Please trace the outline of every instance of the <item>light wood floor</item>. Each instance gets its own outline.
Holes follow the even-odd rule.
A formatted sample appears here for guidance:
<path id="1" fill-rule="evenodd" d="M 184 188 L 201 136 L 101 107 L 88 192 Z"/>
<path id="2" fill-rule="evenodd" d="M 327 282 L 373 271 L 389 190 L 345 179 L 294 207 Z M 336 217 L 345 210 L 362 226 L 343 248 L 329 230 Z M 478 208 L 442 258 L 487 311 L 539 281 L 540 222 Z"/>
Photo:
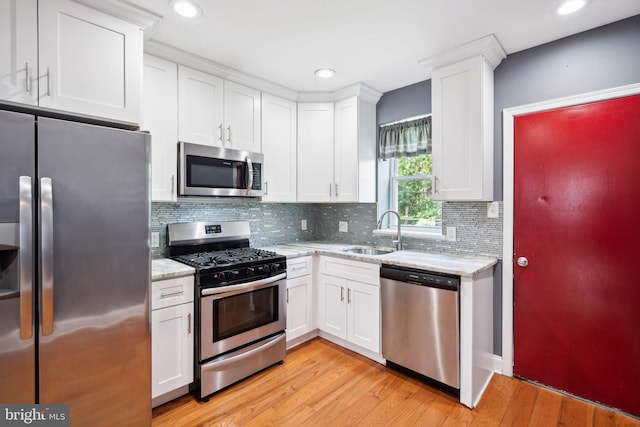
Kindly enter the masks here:
<path id="1" fill-rule="evenodd" d="M 201 402 L 188 394 L 153 410 L 153 426 L 296 426 L 456 426 L 467 425 L 490 426 L 640 426 L 639 420 L 512 378 L 495 374 L 477 409 L 471 410 L 458 403 L 455 398 L 322 339 L 317 338 L 289 351 L 285 362 L 263 371 L 212 396 L 209 402 Z"/>

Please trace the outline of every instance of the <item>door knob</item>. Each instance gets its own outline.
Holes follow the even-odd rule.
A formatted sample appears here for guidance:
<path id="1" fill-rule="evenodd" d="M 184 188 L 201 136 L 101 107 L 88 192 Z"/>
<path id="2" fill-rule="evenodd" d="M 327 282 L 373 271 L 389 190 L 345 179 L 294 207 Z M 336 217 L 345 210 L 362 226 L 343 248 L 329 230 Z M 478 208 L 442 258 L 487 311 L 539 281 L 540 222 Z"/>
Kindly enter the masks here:
<path id="1" fill-rule="evenodd" d="M 518 266 L 523 267 L 527 267 L 528 265 L 528 259 L 525 257 L 519 257 L 517 260 L 517 262 Z"/>

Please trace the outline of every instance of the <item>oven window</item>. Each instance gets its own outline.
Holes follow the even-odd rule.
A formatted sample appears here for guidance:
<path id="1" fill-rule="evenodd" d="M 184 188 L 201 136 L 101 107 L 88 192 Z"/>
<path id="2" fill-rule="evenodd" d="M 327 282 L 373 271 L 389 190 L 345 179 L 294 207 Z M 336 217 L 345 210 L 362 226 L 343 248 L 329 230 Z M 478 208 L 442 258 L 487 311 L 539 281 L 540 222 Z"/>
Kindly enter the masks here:
<path id="1" fill-rule="evenodd" d="M 276 321 L 278 320 L 278 286 L 274 286 L 267 288 L 253 291 L 236 295 L 213 301 L 213 343 Z"/>

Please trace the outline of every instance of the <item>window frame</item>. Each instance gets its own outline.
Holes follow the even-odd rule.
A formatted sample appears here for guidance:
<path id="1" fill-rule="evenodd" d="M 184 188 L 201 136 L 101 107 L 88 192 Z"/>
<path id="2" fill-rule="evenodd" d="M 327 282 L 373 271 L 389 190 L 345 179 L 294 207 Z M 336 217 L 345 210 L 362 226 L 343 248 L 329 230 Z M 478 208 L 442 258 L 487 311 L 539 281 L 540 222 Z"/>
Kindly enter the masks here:
<path id="1" fill-rule="evenodd" d="M 394 158 L 388 159 L 389 163 L 389 208 L 399 213 L 398 208 L 398 182 L 407 181 L 432 180 L 433 174 L 421 174 L 406 176 L 398 176 L 398 158 Z M 424 226 L 401 224 L 401 229 L 404 234 L 418 234 L 442 236 L 443 230 L 443 219 L 441 214 L 441 218 L 437 220 L 437 225 L 433 226 Z M 397 229 L 397 217 L 392 217 L 388 223 L 388 230 Z"/>

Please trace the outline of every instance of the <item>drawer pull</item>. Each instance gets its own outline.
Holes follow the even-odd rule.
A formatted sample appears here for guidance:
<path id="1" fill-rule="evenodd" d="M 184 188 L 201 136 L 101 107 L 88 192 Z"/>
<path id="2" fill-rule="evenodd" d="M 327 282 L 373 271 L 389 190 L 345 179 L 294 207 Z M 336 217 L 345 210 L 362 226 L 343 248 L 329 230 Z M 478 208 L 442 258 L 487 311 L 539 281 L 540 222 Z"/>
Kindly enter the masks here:
<path id="1" fill-rule="evenodd" d="M 306 265 L 301 265 L 303 266 L 296 267 L 292 267 L 292 271 L 298 271 L 306 269 Z"/>
<path id="2" fill-rule="evenodd" d="M 184 294 L 184 290 L 179 291 L 170 293 L 162 293 L 160 296 L 160 298 L 165 298 L 169 297 L 178 296 Z"/>

